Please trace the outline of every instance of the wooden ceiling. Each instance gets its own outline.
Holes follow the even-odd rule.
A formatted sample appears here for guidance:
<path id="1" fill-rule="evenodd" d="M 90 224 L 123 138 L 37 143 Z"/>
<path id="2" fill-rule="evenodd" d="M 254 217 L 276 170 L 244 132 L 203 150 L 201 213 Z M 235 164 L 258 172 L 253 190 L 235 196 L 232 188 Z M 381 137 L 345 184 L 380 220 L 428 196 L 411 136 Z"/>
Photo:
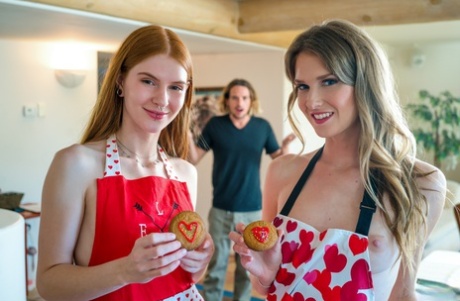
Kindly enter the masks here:
<path id="1" fill-rule="evenodd" d="M 27 0 L 34 2 L 145 22 L 196 32 L 280 47 L 287 47 L 296 35 L 313 24 L 329 19 L 336 18 L 346 19 L 361 26 L 395 25 L 460 20 L 460 0 L 454 0 L 277 0 Z"/>

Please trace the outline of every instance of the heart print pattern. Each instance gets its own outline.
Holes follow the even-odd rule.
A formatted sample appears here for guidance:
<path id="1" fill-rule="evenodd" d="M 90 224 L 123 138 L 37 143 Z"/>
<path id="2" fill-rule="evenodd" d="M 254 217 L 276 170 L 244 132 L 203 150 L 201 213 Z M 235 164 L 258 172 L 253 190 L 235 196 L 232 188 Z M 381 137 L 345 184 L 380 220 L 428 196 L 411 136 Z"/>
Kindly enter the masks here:
<path id="1" fill-rule="evenodd" d="M 282 262 L 275 280 L 268 291 L 267 300 L 274 301 L 292 300 L 325 301 L 353 300 L 358 301 L 374 301 L 374 295 L 372 277 L 369 262 L 368 237 L 355 233 L 338 229 L 331 229 L 321 232 L 308 225 L 286 216 L 278 215 L 272 223 L 285 233 L 281 240 Z"/>

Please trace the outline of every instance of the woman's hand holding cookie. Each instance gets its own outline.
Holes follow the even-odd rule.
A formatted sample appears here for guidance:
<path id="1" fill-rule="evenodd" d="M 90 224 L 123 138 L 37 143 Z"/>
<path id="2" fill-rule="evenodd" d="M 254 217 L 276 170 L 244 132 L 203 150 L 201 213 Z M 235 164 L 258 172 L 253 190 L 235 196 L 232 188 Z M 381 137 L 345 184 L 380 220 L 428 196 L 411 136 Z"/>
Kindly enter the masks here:
<path id="1" fill-rule="evenodd" d="M 137 239 L 129 255 L 119 260 L 120 276 L 126 284 L 131 283 L 142 283 L 150 281 L 154 278 L 168 274 L 175 270 L 180 264 L 186 253 L 172 233 L 152 233 Z"/>
<path id="2" fill-rule="evenodd" d="M 255 251 L 262 251 L 270 249 L 274 246 L 278 239 L 277 229 L 272 225 L 274 224 L 261 220 L 250 223 L 246 226 L 243 232 L 243 238 L 247 246 L 251 249 Z"/>
<path id="3" fill-rule="evenodd" d="M 240 223 L 236 225 L 236 231 L 232 231 L 229 235 L 229 237 L 234 243 L 233 250 L 240 255 L 240 260 L 243 267 L 249 271 L 254 277 L 258 278 L 260 282 L 267 284 L 272 282 L 274 279 L 281 263 L 281 253 L 280 238 L 282 234 L 282 231 L 276 229 L 276 238 L 273 246 L 263 251 L 256 251 L 251 249 L 246 243 L 243 234 L 246 228 L 244 224 Z M 263 233 L 262 235 L 262 241 L 265 241 Z M 248 230 L 252 228 L 251 226 Z"/>
<path id="4" fill-rule="evenodd" d="M 182 211 L 172 219 L 169 227 L 169 231 L 175 234 L 176 238 L 187 251 L 187 253 L 181 260 L 180 266 L 186 271 L 192 274 L 195 280 L 197 282 L 205 270 L 211 258 L 214 251 L 214 244 L 210 234 L 206 231 L 204 222 L 197 212 L 190 211 Z"/>
<path id="5" fill-rule="evenodd" d="M 214 250 L 214 244 L 212 239 L 209 233 L 206 233 L 205 237 L 202 244 L 192 251 L 188 251 L 186 255 L 181 259 L 181 267 L 185 270 L 193 274 L 200 272 L 204 272 L 213 254 Z"/>

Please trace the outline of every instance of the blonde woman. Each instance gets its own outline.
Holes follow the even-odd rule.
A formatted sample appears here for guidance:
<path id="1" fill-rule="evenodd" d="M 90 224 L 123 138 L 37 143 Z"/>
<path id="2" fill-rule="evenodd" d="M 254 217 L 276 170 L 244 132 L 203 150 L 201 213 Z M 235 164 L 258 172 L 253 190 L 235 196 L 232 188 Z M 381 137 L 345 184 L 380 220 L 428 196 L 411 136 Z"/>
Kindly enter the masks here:
<path id="1" fill-rule="evenodd" d="M 439 169 L 415 158 L 415 141 L 405 122 L 398 100 L 388 62 L 382 50 L 363 30 L 346 21 L 334 20 L 311 28 L 298 36 L 289 47 L 285 57 L 286 74 L 294 86 L 288 104 L 289 119 L 296 132 L 302 125 L 294 121 L 292 110 L 296 105 L 320 137 L 325 138 L 325 146 L 311 153 L 300 155 L 287 155 L 274 160 L 269 168 L 263 193 L 263 219 L 274 223 L 281 235 L 277 245 L 273 249 L 260 253 L 249 250 L 240 235 L 245 226 L 241 224 L 229 235 L 235 243 L 234 250 L 240 254 L 242 263 L 252 275 L 252 283 L 260 293 L 267 294 L 267 300 L 365 300 L 385 301 L 390 300 L 416 300 L 415 276 L 426 240 L 439 217 L 445 200 L 446 186 L 445 177 Z"/>

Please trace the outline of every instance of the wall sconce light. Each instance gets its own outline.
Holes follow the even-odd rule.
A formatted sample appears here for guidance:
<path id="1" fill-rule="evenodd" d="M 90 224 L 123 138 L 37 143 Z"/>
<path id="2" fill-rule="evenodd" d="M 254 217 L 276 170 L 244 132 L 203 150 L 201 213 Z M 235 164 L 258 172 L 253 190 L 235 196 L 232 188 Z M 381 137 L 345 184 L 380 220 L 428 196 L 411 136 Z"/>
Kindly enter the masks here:
<path id="1" fill-rule="evenodd" d="M 55 70 L 55 76 L 58 82 L 62 85 L 67 88 L 73 88 L 79 86 L 84 80 L 86 76 L 86 74 L 84 70 L 75 70 L 57 69 L 59 70 Z"/>
<path id="2" fill-rule="evenodd" d="M 416 45 L 414 45 L 410 55 L 410 66 L 414 68 L 419 68 L 423 66 L 426 60 L 426 56 L 424 52 Z"/>

